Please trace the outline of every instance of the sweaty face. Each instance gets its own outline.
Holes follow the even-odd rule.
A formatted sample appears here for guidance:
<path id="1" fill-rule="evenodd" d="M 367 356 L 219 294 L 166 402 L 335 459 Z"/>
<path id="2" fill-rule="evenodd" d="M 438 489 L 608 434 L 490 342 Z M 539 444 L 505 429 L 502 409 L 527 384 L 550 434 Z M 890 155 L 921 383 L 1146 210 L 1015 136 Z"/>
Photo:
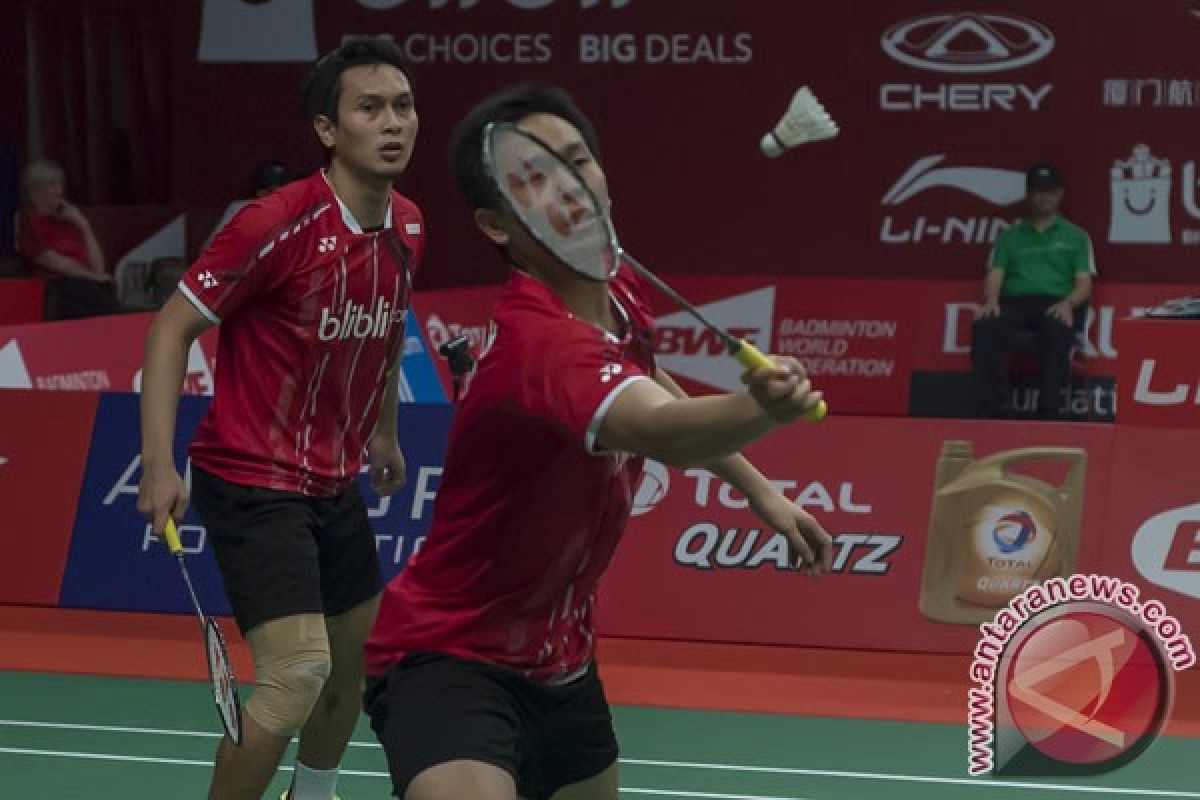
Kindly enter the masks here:
<path id="1" fill-rule="evenodd" d="M 608 209 L 611 205 L 605 174 L 587 145 L 581 133 L 571 124 L 562 118 L 550 114 L 538 113 L 522 118 L 518 123 L 519 127 L 538 137 L 573 167 L 595 195 L 602 208 Z M 508 242 L 513 260 L 522 265 L 543 270 L 563 268 L 555 259 L 547 254 L 542 246 L 530 238 L 518 222 L 508 219 L 504 227 L 508 234 Z M 563 218 L 562 225 L 569 228 L 569 220 Z M 564 208 L 563 212 L 569 215 L 571 208 Z"/>
<path id="2" fill-rule="evenodd" d="M 333 159 L 356 174 L 392 181 L 404 171 L 410 159 L 418 128 L 418 119 L 412 90 L 403 72 L 393 66 L 380 64 L 352 67 L 342 73 L 337 123 L 320 116 L 316 123 L 318 134 L 324 144 L 333 148 Z"/>

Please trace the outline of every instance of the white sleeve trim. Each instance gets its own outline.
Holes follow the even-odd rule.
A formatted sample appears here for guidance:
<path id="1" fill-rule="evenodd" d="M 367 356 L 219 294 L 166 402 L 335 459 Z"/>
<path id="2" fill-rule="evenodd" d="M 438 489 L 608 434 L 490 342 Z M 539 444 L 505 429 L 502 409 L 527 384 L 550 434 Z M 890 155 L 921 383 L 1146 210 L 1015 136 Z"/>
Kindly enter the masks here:
<path id="1" fill-rule="evenodd" d="M 614 387 L 601 403 L 595 412 L 587 430 L 585 445 L 589 453 L 596 454 L 596 438 L 608 411 L 619 395 L 633 383 L 644 380 L 651 380 L 647 375 L 635 375 L 626 378 Z"/>
<path id="2" fill-rule="evenodd" d="M 205 318 L 215 325 L 221 323 L 221 319 L 217 316 L 181 281 L 177 287 L 185 297 Z"/>

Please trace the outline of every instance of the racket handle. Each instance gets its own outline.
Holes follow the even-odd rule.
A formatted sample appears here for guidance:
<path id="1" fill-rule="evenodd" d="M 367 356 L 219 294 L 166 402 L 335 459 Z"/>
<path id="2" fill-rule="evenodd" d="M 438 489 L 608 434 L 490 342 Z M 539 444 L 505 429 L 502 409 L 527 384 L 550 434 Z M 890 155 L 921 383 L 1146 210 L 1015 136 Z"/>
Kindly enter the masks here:
<path id="1" fill-rule="evenodd" d="M 774 366 L 774 362 L 749 342 L 743 339 L 739 341 L 740 345 L 734 354 L 738 362 L 744 367 L 749 370 L 761 368 L 770 368 Z M 828 408 L 823 398 L 817 405 L 805 412 L 804 417 L 808 422 L 819 422 L 827 416 Z"/>
<path id="2" fill-rule="evenodd" d="M 182 547 L 175 521 L 172 518 L 168 517 L 163 534 L 170 552 L 177 555 L 182 552 Z"/>

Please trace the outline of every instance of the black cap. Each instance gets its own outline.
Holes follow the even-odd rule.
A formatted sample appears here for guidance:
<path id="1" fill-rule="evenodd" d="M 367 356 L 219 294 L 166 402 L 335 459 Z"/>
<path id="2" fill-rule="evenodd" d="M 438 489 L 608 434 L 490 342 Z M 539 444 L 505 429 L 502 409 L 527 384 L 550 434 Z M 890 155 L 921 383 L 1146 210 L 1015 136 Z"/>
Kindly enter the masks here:
<path id="1" fill-rule="evenodd" d="M 1054 163 L 1042 161 L 1030 166 L 1026 172 L 1026 184 L 1027 192 L 1039 190 L 1056 190 L 1063 186 L 1062 174 Z"/>

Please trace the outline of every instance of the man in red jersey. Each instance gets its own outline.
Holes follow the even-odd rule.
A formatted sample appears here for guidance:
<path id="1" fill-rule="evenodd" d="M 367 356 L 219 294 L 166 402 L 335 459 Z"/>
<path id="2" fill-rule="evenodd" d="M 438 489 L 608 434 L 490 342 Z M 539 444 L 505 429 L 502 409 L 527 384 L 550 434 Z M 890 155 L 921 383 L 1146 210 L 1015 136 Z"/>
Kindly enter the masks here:
<path id="1" fill-rule="evenodd" d="M 795 359 L 776 359 L 777 369 L 755 371 L 743 393 L 692 399 L 656 366 L 652 353 L 653 320 L 640 280 L 626 266 L 610 281 L 596 281 L 554 260 L 505 211 L 481 164 L 481 132 L 490 121 L 513 121 L 545 141 L 576 168 L 603 203 L 609 200 L 593 127 L 564 91 L 549 87 L 519 86 L 488 97 L 460 122 L 451 145 L 451 163 L 480 230 L 505 253 L 514 269 L 493 313 L 494 331 L 454 420 L 431 529 L 420 551 L 385 591 L 378 619 L 367 642 L 368 689 L 363 700 L 388 759 L 395 792 L 408 800 L 616 799 L 616 746 L 609 709 L 595 666 L 594 595 L 626 524 L 644 456 L 675 465 L 704 464 L 744 493 L 765 524 L 783 533 L 814 575 L 830 569 L 831 538 L 814 519 L 776 491 L 738 451 L 776 426 L 795 420 L 820 401 Z"/>
<path id="2" fill-rule="evenodd" d="M 329 158 L 328 167 L 249 204 L 222 230 L 189 271 L 154 322 L 147 341 L 142 403 L 143 473 L 138 504 L 159 534 L 169 516 L 180 519 L 189 498 L 172 457 L 177 401 L 190 344 L 205 328 L 220 323 L 214 398 L 190 448 L 193 500 L 207 529 L 239 627 L 250 644 L 255 660 L 256 690 L 247 702 L 242 745 L 224 739 L 219 747 L 209 797 L 227 800 L 262 797 L 292 736 L 300 736 L 291 800 L 332 799 L 340 760 L 357 718 L 363 671 L 362 644 L 377 611 L 382 582 L 373 534 L 354 482 L 366 457 L 374 490 L 391 495 L 404 481 L 404 464 L 396 439 L 399 358 L 412 279 L 424 245 L 421 213 L 391 186 L 408 164 L 418 125 L 409 75 L 397 47 L 384 39 L 355 39 L 318 61 L 304 89 L 306 111 Z"/>

